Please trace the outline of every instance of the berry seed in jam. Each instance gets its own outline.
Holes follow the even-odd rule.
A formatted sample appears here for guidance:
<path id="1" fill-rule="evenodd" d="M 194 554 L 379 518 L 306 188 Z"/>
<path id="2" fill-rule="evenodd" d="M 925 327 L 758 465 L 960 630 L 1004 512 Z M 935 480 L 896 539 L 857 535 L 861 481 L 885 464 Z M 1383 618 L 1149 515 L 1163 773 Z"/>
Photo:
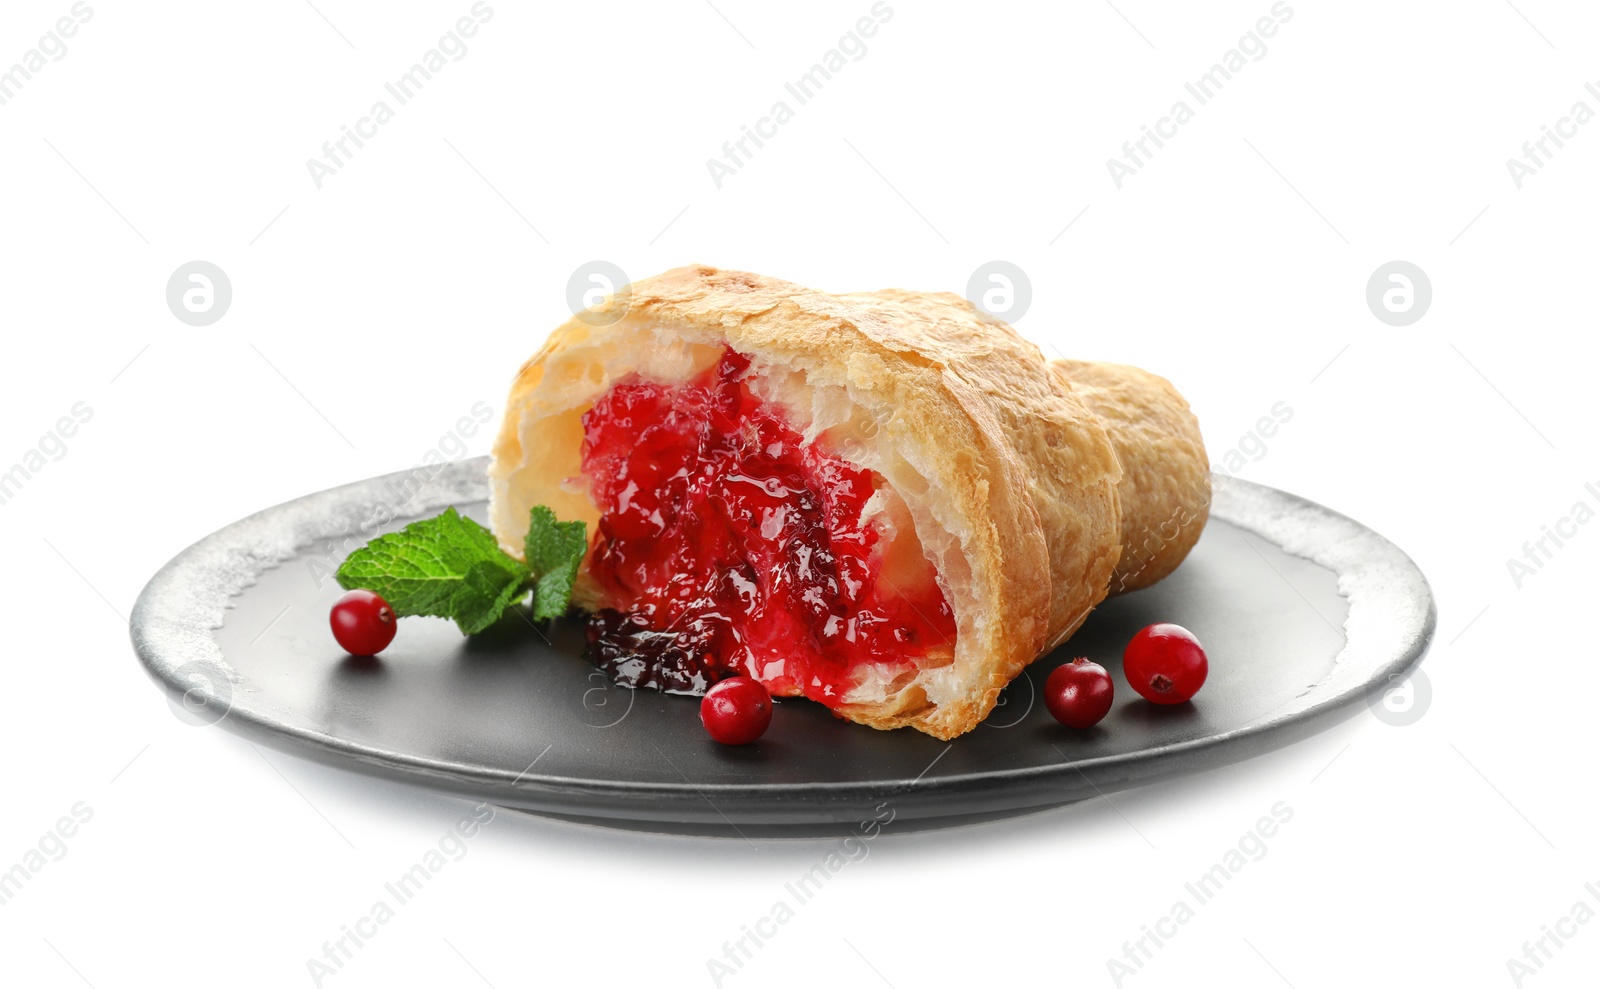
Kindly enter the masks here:
<path id="1" fill-rule="evenodd" d="M 588 657 L 622 684 L 701 694 L 720 679 L 743 674 L 761 681 L 774 695 L 802 695 L 837 706 L 869 664 L 888 680 L 932 655 L 950 656 L 956 637 L 955 620 L 929 568 L 913 582 L 881 580 L 880 532 L 861 516 L 876 487 L 877 476 L 809 444 L 785 420 L 781 411 L 752 393 L 747 358 L 728 349 L 718 363 L 685 385 L 667 386 L 631 378 L 615 385 L 583 418 L 582 469 L 601 517 L 586 568 L 600 590 L 600 607 L 588 621 Z"/>

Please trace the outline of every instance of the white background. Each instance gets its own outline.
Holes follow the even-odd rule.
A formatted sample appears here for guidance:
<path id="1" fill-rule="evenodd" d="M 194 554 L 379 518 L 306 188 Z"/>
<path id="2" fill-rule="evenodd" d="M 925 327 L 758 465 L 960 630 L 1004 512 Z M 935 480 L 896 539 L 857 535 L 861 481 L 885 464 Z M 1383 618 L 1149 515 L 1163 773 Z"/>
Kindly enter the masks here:
<path id="1" fill-rule="evenodd" d="M 304 164 L 470 10 L 470 1 L 287 3 L 94 5 L 89 23 L 0 109 L 1 465 L 17 462 L 79 400 L 94 417 L 0 512 L 6 615 L 0 868 L 10 868 L 78 801 L 94 816 L 0 913 L 0 979 L 10 986 L 310 986 L 306 966 L 464 813 L 467 805 L 314 765 L 177 721 L 130 654 L 125 617 L 145 579 L 183 546 L 233 519 L 312 490 L 413 465 L 480 399 L 499 411 L 509 375 L 566 314 L 565 283 L 578 264 L 604 257 L 637 278 L 693 260 L 757 271 L 832 291 L 895 286 L 962 291 L 976 266 L 998 257 L 1022 266 L 1034 286 L 1021 331 L 1070 355 L 1137 363 L 1172 378 L 1191 399 L 1217 461 L 1279 400 L 1295 415 L 1240 474 L 1320 500 L 1386 533 L 1417 559 L 1439 597 L 1430 707 L 1415 725 L 1395 729 L 1365 711 L 1336 729 L 1254 761 L 1008 823 L 877 840 L 725 985 L 955 985 L 1028 975 L 1040 984 L 1113 985 L 1107 965 L 1279 800 L 1294 815 L 1253 862 L 1124 985 L 1514 985 L 1506 961 L 1571 910 L 1600 871 L 1592 840 L 1593 578 L 1600 526 L 1586 526 L 1518 589 L 1506 566 L 1600 481 L 1594 450 L 1595 212 L 1600 123 L 1589 124 L 1518 190 L 1504 164 L 1600 80 L 1594 6 L 1543 0 L 1407 3 L 1292 1 L 1293 19 L 1120 191 L 1105 167 L 1271 8 L 1269 1 L 923 5 L 904 0 L 853 60 L 719 191 L 705 167 L 864 15 L 869 0 L 820 0 L 783 11 L 749 0 L 526 6 L 498 0 L 478 35 L 320 191 Z M 837 842 L 741 843 L 616 833 L 502 814 L 327 985 L 712 985 L 705 965 Z M 1366 309 L 1367 276 L 1397 257 L 1429 272 L 1434 303 L 1419 323 L 1391 328 Z M 209 328 L 180 324 L 163 301 L 168 275 L 199 258 L 231 275 L 233 307 Z M 11 0 L 0 9 L 0 68 L 23 55 L 72 4 Z M 1587 924 L 1523 984 L 1578 985 L 1600 965 L 1600 923 Z"/>

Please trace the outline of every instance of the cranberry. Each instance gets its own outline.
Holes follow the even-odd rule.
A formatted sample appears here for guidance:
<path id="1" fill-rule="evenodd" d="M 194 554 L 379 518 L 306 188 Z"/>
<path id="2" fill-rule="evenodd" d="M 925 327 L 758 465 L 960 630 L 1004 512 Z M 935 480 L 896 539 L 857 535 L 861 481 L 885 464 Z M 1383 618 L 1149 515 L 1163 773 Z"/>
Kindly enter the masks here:
<path id="1" fill-rule="evenodd" d="M 745 676 L 737 676 L 722 680 L 711 687 L 702 698 L 700 709 L 701 717 L 705 729 L 715 741 L 729 745 L 743 745 L 758 739 L 769 726 L 772 713 L 772 700 L 767 688 L 758 681 Z"/>
<path id="2" fill-rule="evenodd" d="M 914 669 L 920 659 L 952 653 L 957 626 L 930 564 L 897 559 L 888 574 L 879 529 L 861 519 L 881 479 L 828 451 L 826 441 L 808 443 L 779 407 L 760 398 L 748 358 L 726 349 L 718 363 L 686 382 L 671 386 L 631 377 L 616 382 L 583 417 L 582 471 L 600 515 L 587 567 L 601 598 L 587 625 L 587 657 L 627 686 L 700 694 L 722 678 L 741 675 L 757 678 L 776 696 L 803 694 L 830 706 L 841 704 L 867 664 L 889 681 Z"/>
<path id="3" fill-rule="evenodd" d="M 1054 669 L 1047 679 L 1044 691 L 1046 705 L 1053 717 L 1066 726 L 1079 729 L 1092 727 L 1103 719 L 1112 707 L 1114 689 L 1111 677 L 1102 666 L 1081 657 Z"/>
<path id="4" fill-rule="evenodd" d="M 340 646 L 352 655 L 366 657 L 376 655 L 391 643 L 396 633 L 396 614 L 385 599 L 369 590 L 354 589 L 341 596 L 330 611 L 330 623 L 334 637 Z"/>
<path id="5" fill-rule="evenodd" d="M 1125 649 L 1123 671 L 1133 689 L 1149 701 L 1159 704 L 1178 704 L 1190 700 L 1200 689 L 1207 677 L 1208 665 L 1205 653 L 1195 636 L 1182 626 L 1168 623 L 1151 624 L 1135 634 Z"/>

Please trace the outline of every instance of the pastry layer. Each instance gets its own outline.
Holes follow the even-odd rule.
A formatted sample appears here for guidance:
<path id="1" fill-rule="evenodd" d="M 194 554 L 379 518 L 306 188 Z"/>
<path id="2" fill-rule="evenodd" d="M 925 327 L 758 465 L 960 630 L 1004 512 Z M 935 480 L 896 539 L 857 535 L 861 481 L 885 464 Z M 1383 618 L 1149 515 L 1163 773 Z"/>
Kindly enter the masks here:
<path id="1" fill-rule="evenodd" d="M 910 726 L 945 739 L 971 729 L 992 709 L 999 691 L 1035 657 L 1070 634 L 1106 594 L 1123 551 L 1122 479 L 1150 451 L 1134 431 L 1116 448 L 1102 417 L 1080 394 L 1071 368 L 1052 370 L 1036 347 L 957 296 L 899 291 L 830 295 L 756 275 L 698 266 L 682 268 L 636 283 L 598 315 L 575 318 L 558 329 L 516 376 L 491 465 L 491 526 L 507 551 L 518 554 L 530 507 L 547 504 L 562 518 L 600 519 L 582 470 L 583 416 L 620 381 L 633 380 L 678 387 L 713 367 L 728 348 L 746 357 L 758 397 L 778 409 L 797 434 L 875 478 L 898 505 L 899 524 L 910 526 L 954 616 L 956 640 L 952 661 L 853 692 L 835 710 L 847 718 L 881 728 Z M 585 579 L 578 602 L 591 610 L 600 604 L 595 583 Z M 1089 397 L 1112 393 L 1115 371 L 1109 380 L 1084 383 Z M 1137 502 L 1149 488 L 1142 482 L 1128 491 Z"/>
<path id="2" fill-rule="evenodd" d="M 1207 518 L 1211 495 L 1209 465 L 1198 423 L 1186 402 L 1169 381 L 1134 366 L 1058 359 L 1051 360 L 1051 370 L 1101 418 L 1124 470 L 1118 489 L 1120 507 L 1122 552 L 1110 586 L 1110 594 L 1123 593 L 1151 585 L 1174 571 L 1198 540 Z"/>

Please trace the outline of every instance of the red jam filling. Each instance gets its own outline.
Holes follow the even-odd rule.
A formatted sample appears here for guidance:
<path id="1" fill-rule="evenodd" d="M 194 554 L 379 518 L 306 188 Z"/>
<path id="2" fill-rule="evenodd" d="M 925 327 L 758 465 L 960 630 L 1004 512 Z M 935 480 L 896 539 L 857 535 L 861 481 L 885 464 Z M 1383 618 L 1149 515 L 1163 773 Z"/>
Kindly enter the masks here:
<path id="1" fill-rule="evenodd" d="M 856 684 L 865 665 L 877 666 L 887 680 L 912 671 L 929 653 L 951 654 L 957 633 L 952 613 L 932 574 L 899 588 L 883 576 L 880 532 L 861 515 L 880 478 L 803 441 L 777 408 L 753 395 L 747 373 L 749 359 L 728 349 L 717 364 L 683 386 L 665 386 L 631 378 L 615 385 L 583 418 L 582 468 L 602 517 L 586 568 L 602 599 L 587 628 L 588 657 L 621 683 L 697 694 L 724 677 L 741 674 L 758 678 L 777 695 L 803 695 L 833 706 Z"/>

